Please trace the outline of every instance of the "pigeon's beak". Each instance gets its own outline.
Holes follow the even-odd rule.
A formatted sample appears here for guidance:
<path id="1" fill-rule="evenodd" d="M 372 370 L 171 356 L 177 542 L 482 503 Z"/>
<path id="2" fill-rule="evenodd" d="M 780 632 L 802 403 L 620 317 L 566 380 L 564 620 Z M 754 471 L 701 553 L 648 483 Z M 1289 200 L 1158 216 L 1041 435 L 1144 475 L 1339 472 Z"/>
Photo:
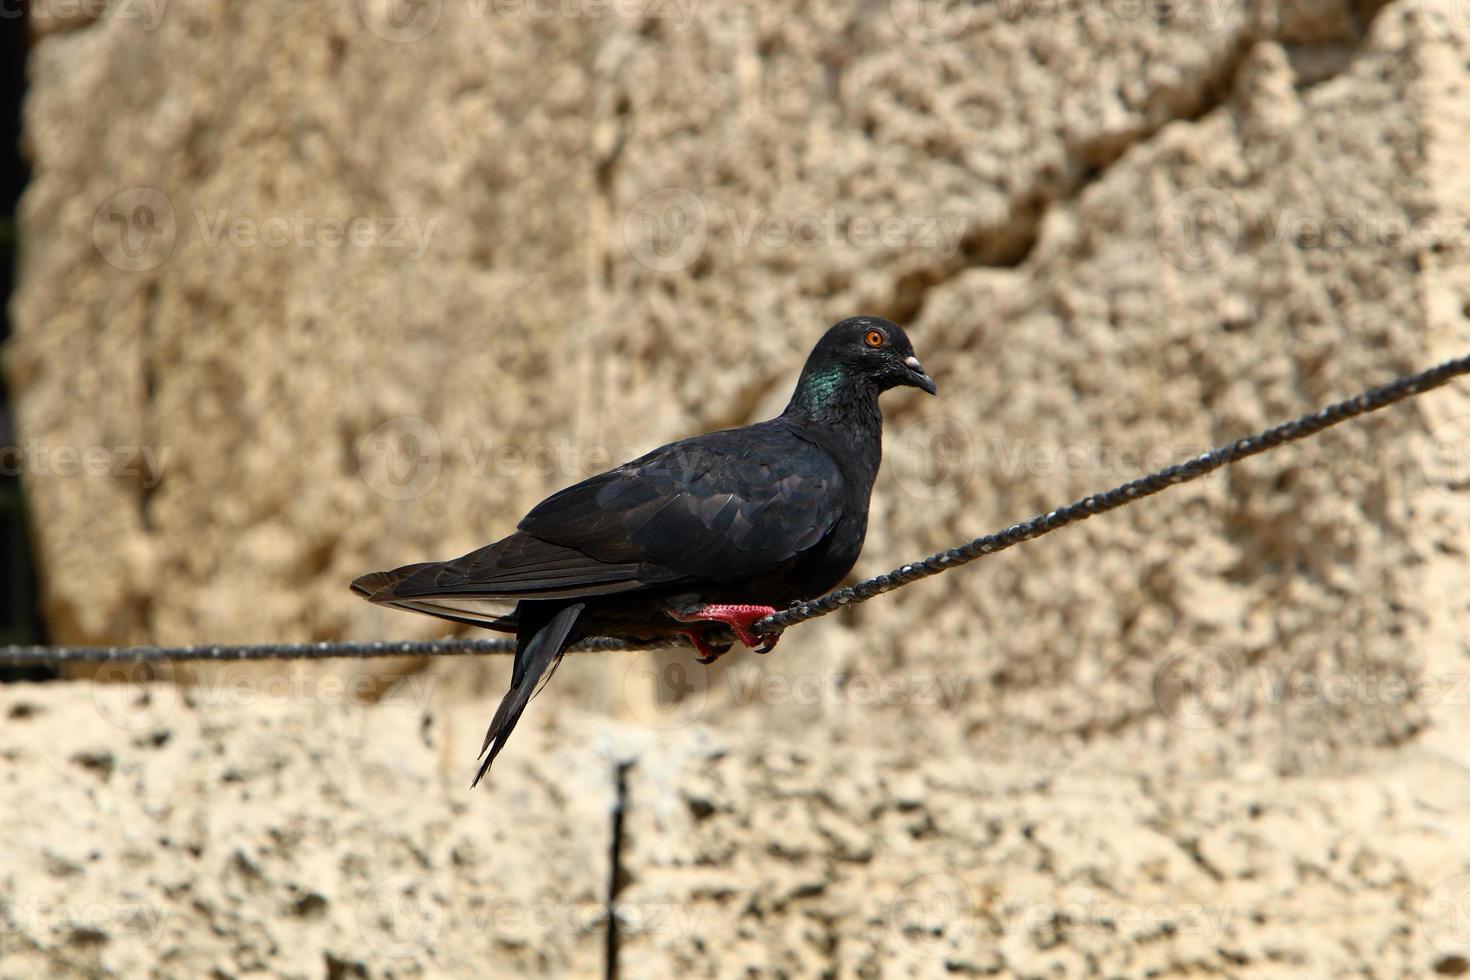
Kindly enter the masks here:
<path id="1" fill-rule="evenodd" d="M 911 355 L 905 358 L 903 362 L 908 371 L 909 377 L 909 384 L 922 390 L 931 395 L 937 395 L 937 389 L 934 381 L 924 370 L 918 359 Z"/>

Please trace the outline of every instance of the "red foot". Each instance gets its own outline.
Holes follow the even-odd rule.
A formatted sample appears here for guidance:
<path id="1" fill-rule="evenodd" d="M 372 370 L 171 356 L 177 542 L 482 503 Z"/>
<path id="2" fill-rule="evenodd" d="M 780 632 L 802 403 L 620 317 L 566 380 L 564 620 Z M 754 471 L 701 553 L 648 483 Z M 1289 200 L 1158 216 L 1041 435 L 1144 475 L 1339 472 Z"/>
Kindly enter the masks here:
<path id="1" fill-rule="evenodd" d="M 733 604 L 711 604 L 698 607 L 687 613 L 671 611 L 670 615 L 682 622 L 717 622 L 730 627 L 742 644 L 763 654 L 773 649 L 779 639 L 779 633 L 758 636 L 750 631 L 754 623 L 776 612 L 774 607 L 759 605 Z M 706 653 L 702 638 L 695 644 L 702 654 Z"/>

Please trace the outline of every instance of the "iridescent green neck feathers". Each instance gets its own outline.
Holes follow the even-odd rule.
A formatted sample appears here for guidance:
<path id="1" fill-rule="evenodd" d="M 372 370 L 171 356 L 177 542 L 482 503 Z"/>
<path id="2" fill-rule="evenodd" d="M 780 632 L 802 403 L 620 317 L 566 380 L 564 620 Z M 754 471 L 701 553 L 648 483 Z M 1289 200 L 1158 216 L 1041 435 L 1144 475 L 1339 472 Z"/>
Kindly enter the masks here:
<path id="1" fill-rule="evenodd" d="M 793 401 L 809 411 L 819 410 L 831 402 L 847 381 L 846 373 L 841 365 L 832 364 L 804 376 L 800 379 Z"/>

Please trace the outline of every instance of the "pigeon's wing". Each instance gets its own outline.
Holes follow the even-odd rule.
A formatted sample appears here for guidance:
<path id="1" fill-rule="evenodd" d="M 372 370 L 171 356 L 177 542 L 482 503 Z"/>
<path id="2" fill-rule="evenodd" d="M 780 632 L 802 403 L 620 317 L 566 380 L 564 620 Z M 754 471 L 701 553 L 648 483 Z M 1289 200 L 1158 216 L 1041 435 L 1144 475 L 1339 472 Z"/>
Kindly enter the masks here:
<path id="1" fill-rule="evenodd" d="M 519 531 L 502 540 L 450 561 L 421 563 L 365 575 L 352 582 L 353 591 L 374 602 L 455 621 L 509 631 L 517 629 L 513 609 L 519 600 L 561 599 L 610 594 L 643 587 L 637 562 L 604 562 L 575 549 L 550 543 Z"/>
<path id="2" fill-rule="evenodd" d="M 842 477 L 830 455 L 783 425 L 765 424 L 713 433 L 678 442 L 554 494 L 531 511 L 511 536 L 452 561 L 424 563 L 366 575 L 353 582 L 353 590 L 374 602 L 499 630 L 515 630 L 514 605 L 521 600 L 568 600 L 616 594 L 655 585 L 737 581 L 765 573 L 820 542 L 843 515 Z"/>
<path id="3" fill-rule="evenodd" d="M 842 477 L 832 456 L 787 426 L 776 422 L 701 435 L 665 446 L 645 456 L 554 494 L 531 511 L 518 526 L 522 532 L 552 544 L 572 548 L 611 567 L 639 566 L 638 579 L 649 584 L 738 581 L 763 574 L 819 543 L 844 515 Z"/>

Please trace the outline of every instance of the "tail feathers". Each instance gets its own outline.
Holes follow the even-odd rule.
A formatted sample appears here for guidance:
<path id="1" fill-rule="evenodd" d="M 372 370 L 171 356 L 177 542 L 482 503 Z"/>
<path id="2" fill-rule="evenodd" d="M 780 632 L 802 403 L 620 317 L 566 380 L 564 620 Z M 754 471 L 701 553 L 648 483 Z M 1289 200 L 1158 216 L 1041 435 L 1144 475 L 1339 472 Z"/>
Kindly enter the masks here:
<path id="1" fill-rule="evenodd" d="M 538 630 L 528 625 L 519 633 L 511 686 L 499 706 L 486 734 L 480 753 L 482 761 L 472 783 L 472 789 L 483 778 L 506 742 L 543 678 L 548 677 L 559 661 L 574 623 L 585 607 L 585 603 L 575 603 L 559 610 Z"/>
<path id="2" fill-rule="evenodd" d="M 353 593 L 367 599 L 371 600 L 374 596 L 396 584 L 400 577 L 393 572 L 379 571 L 362 575 L 351 583 L 351 589 Z"/>
<path id="3" fill-rule="evenodd" d="M 424 569 L 434 567 L 436 563 L 418 563 L 391 570 L 367 573 L 353 580 L 350 587 L 353 593 L 373 603 L 432 616 L 449 621 L 514 633 L 519 628 L 513 611 L 517 602 L 513 599 L 503 600 L 473 596 L 441 595 L 399 596 L 399 585 L 412 575 Z"/>

